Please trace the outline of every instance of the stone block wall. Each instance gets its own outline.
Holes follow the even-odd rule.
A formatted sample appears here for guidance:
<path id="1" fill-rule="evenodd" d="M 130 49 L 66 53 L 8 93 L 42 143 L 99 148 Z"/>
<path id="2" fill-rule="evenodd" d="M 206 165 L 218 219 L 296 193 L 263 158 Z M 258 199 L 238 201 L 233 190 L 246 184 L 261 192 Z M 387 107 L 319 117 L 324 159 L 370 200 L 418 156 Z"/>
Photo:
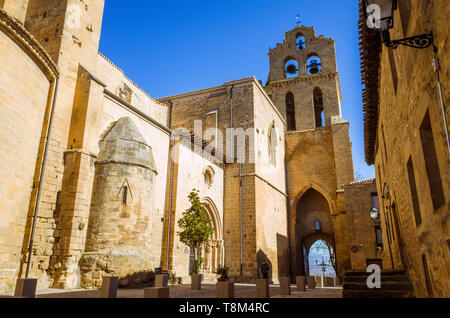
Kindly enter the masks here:
<path id="1" fill-rule="evenodd" d="M 163 98 L 158 101 L 172 105 L 172 128 L 184 128 L 200 135 L 209 127 L 208 112 L 217 111 L 217 129 L 223 132 L 224 139 L 218 145 L 227 155 L 230 151 L 225 132 L 228 127 L 240 128 L 247 133 L 245 147 L 237 151 L 238 138 L 234 142 L 236 154 L 240 151 L 245 151 L 245 161 L 239 169 L 239 163 L 226 163 L 224 170 L 224 222 L 225 264 L 230 267 L 230 276 L 240 281 L 254 281 L 258 276 L 257 254 L 264 249 L 275 269 L 274 279 L 278 279 L 278 261 L 284 269 L 287 263 L 286 254 L 286 241 L 280 237 L 286 237 L 287 226 L 281 218 L 286 217 L 284 159 L 284 138 L 285 122 L 258 82 L 253 77 L 226 83 L 221 86 Z M 269 165 L 268 132 L 272 124 L 277 130 L 276 166 Z M 194 120 L 203 120 L 203 130 L 196 131 L 194 126 Z M 272 228 L 265 235 L 260 225 L 265 222 Z M 242 204 L 242 235 L 241 232 L 241 202 Z M 268 206 L 271 212 L 266 212 Z"/>
<path id="2" fill-rule="evenodd" d="M 159 263 L 152 256 L 152 251 L 156 245 L 151 242 L 151 222 L 157 221 L 151 217 L 155 214 L 154 207 L 154 177 L 157 173 L 151 148 L 147 144 L 133 122 L 129 117 L 123 117 L 109 130 L 100 142 L 100 151 L 96 162 L 95 173 L 85 251 L 80 261 L 82 287 L 97 287 L 101 286 L 103 274 L 112 274 L 121 277 L 146 271 L 158 267 Z"/>
<path id="3" fill-rule="evenodd" d="M 25 19 L 27 9 L 29 0 L 0 0 L 0 9 L 1 9 L 5 10 L 7 14 L 16 19 L 21 23 L 23 24 Z"/>
<path id="4" fill-rule="evenodd" d="M 27 214 L 30 204 L 34 197 L 37 184 L 36 174 L 39 174 L 42 154 L 42 142 L 47 134 L 48 120 L 56 82 L 57 72 L 54 64 L 42 48 L 23 27 L 14 20 L 4 11 L 0 9 L 0 61 L 2 70 L 0 76 L 0 161 L 2 165 L 0 172 L 0 209 L 1 213 L 0 224 L 0 292 L 14 289 L 16 277 L 21 273 L 20 262 L 26 256 L 22 252 L 22 246 L 25 233 L 30 231 L 26 226 Z M 19 2 L 14 3 L 8 1 L 4 5 L 23 5 Z M 35 236 L 45 236 L 45 231 L 39 231 Z M 50 203 L 45 206 L 50 208 Z"/>
<path id="5" fill-rule="evenodd" d="M 350 255 L 351 261 L 351 268 L 355 270 L 365 270 L 367 267 L 367 260 L 382 259 L 383 253 L 382 246 L 377 245 L 376 236 L 376 225 L 380 226 L 380 222 L 372 220 L 369 213 L 374 206 L 372 206 L 372 195 L 376 195 L 377 200 L 377 191 L 375 179 L 370 179 L 352 183 L 344 186 L 346 214 L 348 224 L 349 244 L 350 248 L 355 247 L 359 248 L 356 252 L 351 251 Z"/>
<path id="6" fill-rule="evenodd" d="M 183 216 L 183 212 L 190 207 L 188 196 L 192 190 L 198 190 L 200 198 L 211 221 L 214 231 L 208 244 L 204 246 L 200 256 L 205 260 L 200 269 L 206 280 L 215 280 L 216 276 L 215 271 L 219 265 L 224 265 L 224 257 L 225 253 L 223 229 L 224 217 L 224 176 L 223 165 L 214 162 L 213 158 L 202 154 L 190 144 L 185 144 L 179 141 L 173 149 L 175 161 L 173 171 L 171 221 L 170 234 L 168 234 L 169 203 L 170 190 L 168 185 L 166 194 L 167 202 L 167 207 L 165 215 L 165 223 L 162 246 L 161 264 L 163 268 L 175 273 L 177 277 L 182 277 L 185 283 L 190 281 L 190 276 L 193 263 L 190 248 L 180 241 L 178 234 L 180 230 L 177 223 Z M 167 237 L 170 237 L 169 246 L 169 259 L 167 268 Z M 170 185 L 170 171 L 167 178 Z"/>
<path id="7" fill-rule="evenodd" d="M 450 182 L 449 173 L 450 156 L 444 132 L 450 125 L 443 120 L 437 77 L 431 62 L 435 56 L 431 47 L 422 50 L 403 47 L 393 50 L 383 45 L 381 57 L 378 121 L 376 133 L 377 141 L 375 148 L 375 165 L 378 191 L 380 195 L 381 221 L 385 245 L 384 264 L 397 269 L 407 266 L 417 297 L 448 297 L 450 289 L 449 262 L 450 258 L 449 241 Z M 449 105 L 448 85 L 449 73 L 449 49 L 450 44 L 447 20 L 450 3 L 444 0 L 430 1 L 410 0 L 403 3 L 395 13 L 395 26 L 390 32 L 392 40 L 433 31 L 435 45 L 438 51 L 436 55 L 440 61 L 440 77 L 444 95 L 444 104 Z M 437 207 L 433 202 L 433 192 L 442 188 L 441 195 L 443 199 Z M 431 126 L 431 138 L 422 140 L 421 133 Z M 429 177 L 434 168 L 435 176 Z M 449 111 L 447 106 L 446 113 L 448 121 Z M 433 179 L 437 184 L 430 185 Z M 429 127 L 426 123 L 429 115 Z M 427 167 L 427 161 L 432 165 Z"/>

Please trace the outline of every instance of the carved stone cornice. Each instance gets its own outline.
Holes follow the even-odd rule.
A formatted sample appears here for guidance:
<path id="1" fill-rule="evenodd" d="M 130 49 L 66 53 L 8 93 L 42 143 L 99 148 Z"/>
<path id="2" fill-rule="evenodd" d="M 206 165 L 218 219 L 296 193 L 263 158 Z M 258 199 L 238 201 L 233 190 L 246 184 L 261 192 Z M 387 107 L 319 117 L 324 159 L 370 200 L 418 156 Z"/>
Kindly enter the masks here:
<path id="1" fill-rule="evenodd" d="M 275 81 L 268 83 L 266 87 L 280 87 L 292 85 L 297 83 L 302 82 L 316 81 L 322 79 L 335 79 L 335 81 L 338 77 L 338 72 L 328 72 L 326 73 L 322 73 L 310 75 L 294 77 L 295 78 L 286 79 Z"/>
<path id="2" fill-rule="evenodd" d="M 50 81 L 56 79 L 58 72 L 58 67 L 47 52 L 38 41 L 34 38 L 32 34 L 26 30 L 22 24 L 16 19 L 10 16 L 2 9 L 0 9 L 0 30 L 2 31 L 20 45 L 41 68 Z"/>

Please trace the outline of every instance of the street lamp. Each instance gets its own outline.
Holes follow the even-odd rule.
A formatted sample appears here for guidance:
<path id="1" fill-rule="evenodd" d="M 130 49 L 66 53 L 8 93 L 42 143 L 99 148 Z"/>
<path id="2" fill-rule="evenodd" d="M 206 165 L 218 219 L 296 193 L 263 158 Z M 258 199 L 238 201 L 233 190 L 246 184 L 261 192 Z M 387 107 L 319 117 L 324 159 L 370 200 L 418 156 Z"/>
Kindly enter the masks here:
<path id="1" fill-rule="evenodd" d="M 379 217 L 379 213 L 378 209 L 374 208 L 371 208 L 370 212 L 370 216 L 373 221 L 375 222 L 377 221 Z"/>
<path id="2" fill-rule="evenodd" d="M 433 36 L 432 32 L 396 40 L 391 40 L 390 37 L 389 29 L 393 28 L 394 22 L 394 12 L 397 8 L 397 0 L 363 0 L 365 18 L 367 18 L 367 24 L 369 28 L 374 28 L 380 30 L 383 43 L 387 46 L 395 49 L 402 45 L 421 49 L 429 47 L 433 44 Z"/>
<path id="3" fill-rule="evenodd" d="M 323 258 L 322 257 L 322 261 L 320 264 L 316 258 L 316 265 L 321 266 L 323 274 L 323 277 L 327 276 L 326 275 L 327 268 L 329 265 L 330 261 L 329 259 L 328 264 L 326 263 L 325 262 Z"/>

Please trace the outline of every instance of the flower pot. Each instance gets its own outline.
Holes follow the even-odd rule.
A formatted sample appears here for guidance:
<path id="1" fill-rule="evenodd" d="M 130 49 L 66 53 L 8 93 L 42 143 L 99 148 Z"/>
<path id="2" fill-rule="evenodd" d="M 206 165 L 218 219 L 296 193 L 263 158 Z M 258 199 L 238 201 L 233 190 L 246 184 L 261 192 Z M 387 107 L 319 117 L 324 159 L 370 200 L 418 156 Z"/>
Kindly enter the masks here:
<path id="1" fill-rule="evenodd" d="M 228 282 L 228 278 L 219 277 L 218 279 L 217 277 L 217 281 L 220 282 Z"/>

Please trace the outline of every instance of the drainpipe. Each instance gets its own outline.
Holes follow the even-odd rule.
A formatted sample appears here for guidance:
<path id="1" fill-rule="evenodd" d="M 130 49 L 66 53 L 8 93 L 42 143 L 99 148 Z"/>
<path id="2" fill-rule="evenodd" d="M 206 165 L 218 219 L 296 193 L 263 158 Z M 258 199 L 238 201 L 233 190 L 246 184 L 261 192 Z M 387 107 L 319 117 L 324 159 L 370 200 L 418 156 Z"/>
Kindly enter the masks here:
<path id="1" fill-rule="evenodd" d="M 243 164 L 239 163 L 239 194 L 240 214 L 240 276 L 243 276 L 243 220 L 242 201 L 242 165 Z"/>
<path id="2" fill-rule="evenodd" d="M 233 91 L 234 85 L 232 85 L 230 89 L 230 127 L 232 134 L 230 143 L 231 153 L 233 157 L 233 163 L 234 161 L 234 135 L 232 129 L 233 131 Z"/>
<path id="3" fill-rule="evenodd" d="M 293 280 L 294 275 L 292 267 L 291 256 L 291 244 L 290 239 L 291 235 L 290 230 L 290 208 L 289 210 L 290 202 L 289 198 L 288 179 L 288 168 L 287 163 L 288 165 L 287 159 L 287 155 L 285 154 L 284 162 L 285 164 L 285 190 L 287 194 L 286 201 L 286 205 L 287 225 L 287 230 L 288 250 L 289 271 L 291 275 L 291 276 Z"/>
<path id="4" fill-rule="evenodd" d="M 28 256 L 26 269 L 25 278 L 28 278 L 31 261 L 32 247 L 33 249 L 35 230 L 36 226 L 39 207 L 41 193 L 42 191 L 42 185 L 45 173 L 46 164 L 46 160 L 48 152 L 48 147 L 50 138 L 55 106 L 59 84 L 60 77 L 59 72 L 56 79 L 55 88 L 53 92 L 53 97 L 48 126 L 47 136 L 46 137 L 42 161 L 41 166 L 41 172 L 39 178 L 39 182 L 36 199 L 35 205 L 33 213 L 32 227 L 29 244 L 28 251 Z"/>
<path id="5" fill-rule="evenodd" d="M 439 59 L 437 56 L 438 49 L 434 44 L 433 47 L 434 54 L 433 63 L 433 67 L 437 77 L 439 93 L 440 95 L 441 106 L 443 117 L 445 133 L 446 133 L 446 139 L 449 152 L 450 152 L 450 147 L 449 134 L 448 130 L 446 114 L 442 88 L 441 85 L 439 72 L 440 70 L 440 66 Z"/>
<path id="6" fill-rule="evenodd" d="M 175 138 L 173 130 L 171 134 L 170 151 L 170 174 L 169 195 L 169 203 L 168 210 L 169 208 L 168 219 L 167 237 L 166 256 L 166 269 L 168 272 L 169 268 L 169 263 L 170 247 L 171 223 L 172 207 L 173 187 L 173 183 L 174 161 L 174 156 Z M 171 124 L 170 122 L 169 125 Z"/>
<path id="7" fill-rule="evenodd" d="M 173 102 L 169 100 L 168 102 L 169 104 L 169 112 L 168 123 L 168 127 L 169 129 L 173 128 L 171 126 L 172 118 Z"/>

